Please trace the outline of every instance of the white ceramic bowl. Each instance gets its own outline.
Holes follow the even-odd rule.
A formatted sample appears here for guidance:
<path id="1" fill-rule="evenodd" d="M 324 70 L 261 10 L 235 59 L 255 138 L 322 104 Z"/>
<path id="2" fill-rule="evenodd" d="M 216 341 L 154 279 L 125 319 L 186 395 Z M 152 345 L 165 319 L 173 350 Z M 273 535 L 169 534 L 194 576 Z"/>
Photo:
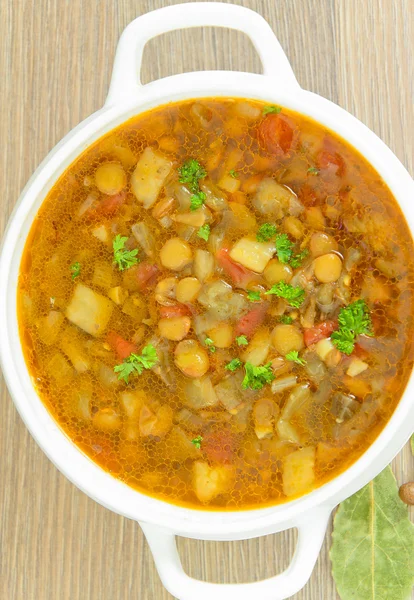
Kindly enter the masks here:
<path id="1" fill-rule="evenodd" d="M 414 182 L 399 161 L 378 137 L 354 117 L 328 100 L 300 88 L 284 53 L 268 24 L 256 13 L 240 6 L 218 3 L 196 3 L 167 7 L 144 15 L 131 22 L 120 38 L 108 97 L 104 107 L 81 123 L 56 146 L 38 168 L 23 191 L 12 215 L 4 239 L 0 259 L 0 358 L 7 385 L 18 410 L 32 435 L 57 468 L 90 497 L 112 510 L 140 523 L 151 547 L 160 576 L 166 588 L 180 600 L 251 600 L 255 597 L 265 600 L 282 600 L 294 594 L 305 585 L 312 571 L 322 544 L 329 516 L 333 508 L 376 476 L 395 456 L 412 433 L 414 420 L 413 376 L 392 417 L 378 438 L 359 460 L 338 477 L 299 499 L 270 508 L 236 512 L 208 512 L 179 507 L 139 493 L 103 471 L 72 444 L 47 411 L 36 392 L 25 363 L 19 338 L 16 308 L 16 294 L 20 262 L 26 239 L 40 205 L 60 175 L 91 143 L 132 116 L 167 102 L 199 97 L 250 97 L 284 106 L 313 118 L 344 138 L 368 159 L 388 185 L 398 202 L 413 234 L 414 230 Z M 219 71 L 191 73 L 166 78 L 143 86 L 139 78 L 143 48 L 149 39 L 165 32 L 195 26 L 221 26 L 242 31 L 251 39 L 262 61 L 264 75 Z M 281 574 L 260 582 L 224 585 L 201 582 L 188 577 L 183 571 L 176 548 L 175 535 L 212 540 L 240 540 L 277 532 L 297 526 L 299 532 L 296 552 L 289 568 Z"/>

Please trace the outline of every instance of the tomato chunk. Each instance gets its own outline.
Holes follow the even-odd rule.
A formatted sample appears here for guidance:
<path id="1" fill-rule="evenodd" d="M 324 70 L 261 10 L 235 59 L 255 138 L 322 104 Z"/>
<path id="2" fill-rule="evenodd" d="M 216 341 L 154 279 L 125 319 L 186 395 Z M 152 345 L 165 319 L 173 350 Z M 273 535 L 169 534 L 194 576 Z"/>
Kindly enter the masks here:
<path id="1" fill-rule="evenodd" d="M 173 318 L 183 316 L 191 316 L 190 308 L 183 304 L 178 303 L 170 306 L 161 306 L 159 310 L 160 318 Z"/>
<path id="2" fill-rule="evenodd" d="M 118 356 L 119 358 L 123 360 L 128 357 L 132 353 L 136 353 L 138 349 L 136 345 L 126 340 L 120 335 L 114 331 L 110 331 L 107 336 L 107 342 Z"/>
<path id="3" fill-rule="evenodd" d="M 247 337 L 251 337 L 255 331 L 263 322 L 265 318 L 266 312 L 268 307 L 268 303 L 262 303 L 254 307 L 241 318 L 237 324 L 235 330 L 235 336 L 246 335 Z"/>
<path id="4" fill-rule="evenodd" d="M 304 342 L 308 347 L 316 343 L 322 339 L 329 337 L 332 332 L 338 328 L 337 322 L 328 320 L 320 323 L 316 326 L 304 330 Z"/>
<path id="5" fill-rule="evenodd" d="M 324 174 L 329 175 L 334 175 L 340 177 L 342 177 L 345 171 L 345 164 L 344 160 L 341 155 L 337 152 L 325 150 L 322 150 L 319 154 L 317 158 L 317 164 L 319 168 Z"/>
<path id="6" fill-rule="evenodd" d="M 236 435 L 227 429 L 221 429 L 223 430 L 209 432 L 203 436 L 203 441 L 201 447 L 204 454 L 210 461 L 224 463 L 229 463 L 232 459 L 237 445 L 238 439 Z"/>
<path id="7" fill-rule="evenodd" d="M 96 208 L 96 213 L 99 213 L 105 216 L 109 216 L 115 214 L 124 203 L 126 198 L 126 192 L 121 192 L 118 194 L 109 196 L 105 196 L 99 203 Z"/>
<path id="8" fill-rule="evenodd" d="M 278 114 L 269 114 L 263 119 L 258 128 L 258 139 L 261 146 L 270 153 L 278 154 L 279 155 L 288 153 L 292 145 L 294 131 L 285 116 Z"/>
<path id="9" fill-rule="evenodd" d="M 232 280 L 235 284 L 244 287 L 255 277 L 254 273 L 243 266 L 235 262 L 228 256 L 229 250 L 228 248 L 223 248 L 218 251 L 217 256 L 217 260 L 219 265 L 224 271 Z"/>
<path id="10" fill-rule="evenodd" d="M 139 264 L 137 268 L 136 275 L 139 290 L 142 290 L 155 285 L 157 276 L 159 272 L 157 265 L 143 262 Z"/>

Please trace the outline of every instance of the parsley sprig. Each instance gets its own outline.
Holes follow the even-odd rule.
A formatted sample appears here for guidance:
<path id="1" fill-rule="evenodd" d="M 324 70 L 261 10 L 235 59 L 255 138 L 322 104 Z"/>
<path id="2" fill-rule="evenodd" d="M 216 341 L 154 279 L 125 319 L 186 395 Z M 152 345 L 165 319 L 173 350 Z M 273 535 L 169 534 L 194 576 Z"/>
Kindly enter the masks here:
<path id="1" fill-rule="evenodd" d="M 349 355 L 353 352 L 355 345 L 355 340 L 358 335 L 364 334 L 369 336 L 373 336 L 371 319 L 368 307 L 363 299 L 359 299 L 340 310 L 338 317 L 339 329 L 331 334 L 331 339 L 334 345 L 342 352 Z"/>
<path id="2" fill-rule="evenodd" d="M 298 351 L 292 350 L 285 356 L 286 360 L 290 361 L 302 366 L 306 364 L 306 360 L 302 359 L 299 355 Z"/>
<path id="3" fill-rule="evenodd" d="M 137 256 L 138 252 L 138 249 L 128 250 L 125 249 L 125 244 L 128 239 L 126 236 L 117 235 L 113 241 L 114 261 L 118 266 L 121 271 L 128 269 L 140 261 Z"/>
<path id="4" fill-rule="evenodd" d="M 201 226 L 198 231 L 197 234 L 198 237 L 206 241 L 208 241 L 210 234 L 210 225 L 208 224 L 204 224 L 206 225 Z"/>
<path id="5" fill-rule="evenodd" d="M 290 316 L 286 315 L 282 315 L 279 317 L 279 321 L 284 324 L 290 324 L 293 322 L 293 318 Z"/>
<path id="6" fill-rule="evenodd" d="M 249 301 L 254 302 L 260 301 L 261 297 L 260 295 L 260 291 L 254 290 L 249 290 L 248 289 L 247 294 Z"/>
<path id="7" fill-rule="evenodd" d="M 249 362 L 245 362 L 245 376 L 242 383 L 242 388 L 245 389 L 249 388 L 255 390 L 259 390 L 263 388 L 265 384 L 270 383 L 275 379 L 271 366 L 271 361 L 265 365 L 261 366 L 255 366 Z"/>
<path id="8" fill-rule="evenodd" d="M 257 241 L 261 242 L 265 242 L 269 241 L 274 237 L 275 237 L 277 233 L 277 229 L 276 226 L 270 223 L 265 223 L 260 226 L 258 231 L 257 232 L 256 237 Z"/>
<path id="9" fill-rule="evenodd" d="M 206 194 L 200 190 L 199 181 L 205 177 L 206 177 L 207 173 L 204 167 L 199 162 L 194 159 L 189 159 L 178 169 L 180 177 L 179 176 L 179 181 L 186 184 L 192 193 L 191 199 L 190 210 L 192 211 L 196 210 L 202 206 L 206 198 Z"/>
<path id="10" fill-rule="evenodd" d="M 300 252 L 291 257 L 290 264 L 293 268 L 298 268 L 302 263 L 305 258 L 309 255 L 309 250 L 305 248 Z"/>
<path id="11" fill-rule="evenodd" d="M 278 114 L 280 113 L 282 109 L 280 106 L 272 105 L 266 105 L 268 106 L 264 106 L 262 111 L 263 115 L 272 114 Z"/>
<path id="12" fill-rule="evenodd" d="M 267 295 L 275 295 L 278 297 L 286 299 L 289 304 L 295 308 L 299 308 L 303 302 L 305 295 L 305 290 L 298 286 L 293 286 L 283 281 L 280 281 L 272 286 L 271 289 L 264 293 Z"/>
<path id="13" fill-rule="evenodd" d="M 235 358 L 225 365 L 225 369 L 230 371 L 233 372 L 235 371 L 242 366 L 243 363 L 242 362 L 239 358 Z"/>
<path id="14" fill-rule="evenodd" d="M 125 359 L 123 363 L 115 366 L 113 371 L 118 374 L 118 379 L 124 381 L 127 385 L 129 382 L 129 376 L 136 372 L 140 376 L 145 369 L 150 369 L 157 363 L 158 359 L 157 353 L 155 347 L 151 344 L 149 344 L 143 348 L 141 356 L 134 353 L 132 353 Z"/>
<path id="15" fill-rule="evenodd" d="M 201 444 L 203 440 L 203 438 L 200 434 L 193 439 L 192 438 L 191 442 L 195 447 L 199 449 L 201 448 Z"/>
<path id="16" fill-rule="evenodd" d="M 237 337 L 236 338 L 237 345 L 242 346 L 248 345 L 248 340 L 246 336 L 245 335 L 241 335 Z"/>
<path id="17" fill-rule="evenodd" d="M 81 272 L 81 266 L 79 262 L 75 262 L 70 266 L 71 278 L 73 280 L 75 280 L 75 278 L 79 277 Z"/>
<path id="18" fill-rule="evenodd" d="M 214 353 L 216 350 L 216 346 L 215 348 L 214 342 L 210 337 L 206 337 L 204 341 L 205 345 L 207 346 L 210 351 L 210 352 Z"/>
<path id="19" fill-rule="evenodd" d="M 287 235 L 288 234 L 282 233 L 277 235 L 275 240 L 276 250 L 276 254 L 280 262 L 285 264 L 289 263 L 293 255 L 293 244 Z"/>

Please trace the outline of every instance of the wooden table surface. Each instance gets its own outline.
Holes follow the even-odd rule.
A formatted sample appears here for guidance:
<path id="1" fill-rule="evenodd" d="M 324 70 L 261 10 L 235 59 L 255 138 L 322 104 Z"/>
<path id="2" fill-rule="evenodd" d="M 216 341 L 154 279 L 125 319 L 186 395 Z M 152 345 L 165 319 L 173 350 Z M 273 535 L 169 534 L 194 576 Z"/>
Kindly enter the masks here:
<path id="1" fill-rule="evenodd" d="M 5 600 L 164 600 L 172 597 L 163 589 L 139 526 L 97 505 L 65 479 L 40 451 L 26 429 L 0 379 L 0 599 Z M 139 14 L 176 2 L 165 0 L 0 0 L 0 234 L 26 180 L 52 147 L 75 125 L 104 104 L 117 40 L 124 27 Z M 235 0 L 239 4 L 258 10 L 269 21 L 287 54 L 301 85 L 334 101 L 361 119 L 389 145 L 410 172 L 414 174 L 413 115 L 413 60 L 414 14 L 412 0 Z M 216 29 L 194 30 L 167 34 L 147 44 L 142 75 L 145 82 L 170 74 L 201 69 L 224 68 L 260 72 L 259 58 L 242 34 Z M 295 532 L 284 533 L 246 542 L 216 543 L 179 539 L 179 548 L 186 571 L 196 577 L 219 582 L 242 582 L 271 576 L 286 567 L 294 549 Z M 338 598 L 330 572 L 328 535 L 310 582 L 294 600 L 334 600 Z M 407 446 L 392 464 L 399 483 L 414 477 L 414 462 Z"/>

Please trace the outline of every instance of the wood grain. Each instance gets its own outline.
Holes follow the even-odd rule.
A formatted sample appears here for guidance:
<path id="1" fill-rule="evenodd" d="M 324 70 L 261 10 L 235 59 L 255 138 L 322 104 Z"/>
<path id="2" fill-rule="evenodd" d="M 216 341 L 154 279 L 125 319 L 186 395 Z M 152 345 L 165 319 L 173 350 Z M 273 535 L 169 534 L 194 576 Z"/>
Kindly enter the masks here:
<path id="1" fill-rule="evenodd" d="M 0 430 L 0 599 L 14 600 L 166 600 L 171 597 L 162 587 L 138 525 L 102 508 L 79 491 L 60 474 L 37 447 L 16 412 L 1 379 Z M 106 93 L 118 36 L 129 21 L 142 13 L 176 2 L 165 0 L 0 0 L 0 138 L 2 145 L 0 156 L 0 233 L 29 175 L 49 151 L 72 127 L 102 105 Z M 413 174 L 413 68 L 414 14 L 412 0 L 240 0 L 236 3 L 255 9 L 266 17 L 279 37 L 302 87 L 323 95 L 351 111 L 382 137 Z M 260 72 L 260 63 L 252 47 L 241 34 L 215 29 L 198 29 L 168 34 L 150 42 L 145 52 L 143 79 L 147 81 L 169 74 L 206 68 L 224 68 Z M 290 532 L 246 542 L 219 543 L 178 540 L 185 569 L 195 577 L 221 582 L 254 580 L 275 574 L 287 565 L 294 549 L 295 532 Z M 333 600 L 338 598 L 331 575 L 328 554 L 330 542 L 328 535 L 310 583 L 294 600 Z M 392 464 L 399 482 L 414 478 L 414 462 L 407 447 Z"/>

